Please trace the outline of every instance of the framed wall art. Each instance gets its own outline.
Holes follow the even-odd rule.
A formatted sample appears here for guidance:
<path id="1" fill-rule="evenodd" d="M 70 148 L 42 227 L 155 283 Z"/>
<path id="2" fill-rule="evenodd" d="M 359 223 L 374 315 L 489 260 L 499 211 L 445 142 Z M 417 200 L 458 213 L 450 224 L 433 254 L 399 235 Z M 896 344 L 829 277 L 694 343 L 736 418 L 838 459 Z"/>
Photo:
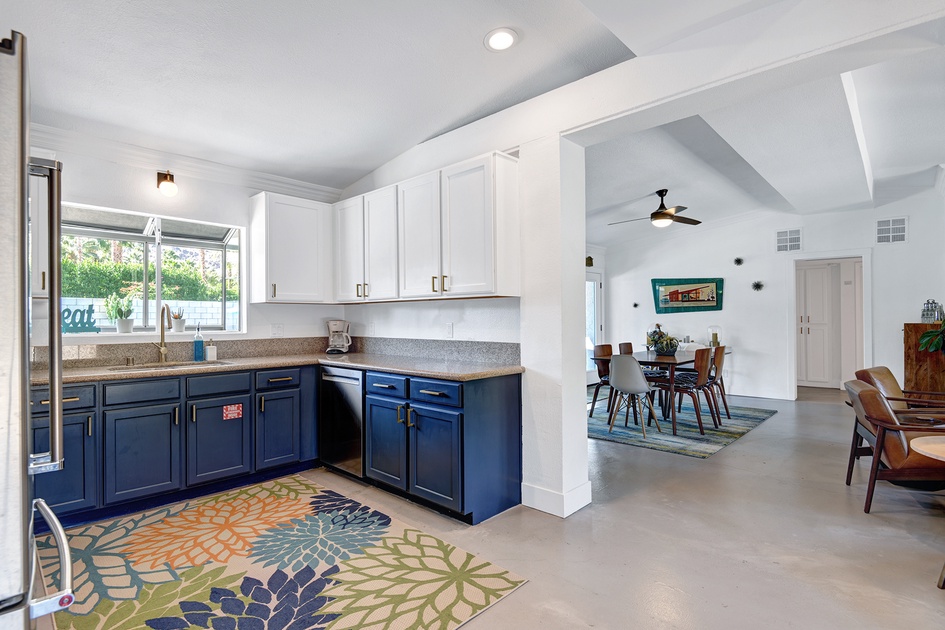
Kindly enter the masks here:
<path id="1" fill-rule="evenodd" d="M 722 310 L 723 288 L 723 278 L 679 278 L 677 279 L 652 279 L 654 302 L 657 314 L 684 312 L 709 311 Z"/>

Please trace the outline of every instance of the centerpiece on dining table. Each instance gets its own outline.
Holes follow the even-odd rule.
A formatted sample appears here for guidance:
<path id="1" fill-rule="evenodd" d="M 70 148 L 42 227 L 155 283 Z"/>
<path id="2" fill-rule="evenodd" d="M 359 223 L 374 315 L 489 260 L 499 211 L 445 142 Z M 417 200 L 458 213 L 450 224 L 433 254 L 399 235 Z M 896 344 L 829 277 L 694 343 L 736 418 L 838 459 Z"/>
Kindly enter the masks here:
<path id="1" fill-rule="evenodd" d="M 657 323 L 647 333 L 646 337 L 648 350 L 650 348 L 654 349 L 657 355 L 668 356 L 676 355 L 675 354 L 679 344 L 679 340 L 662 330 L 661 325 Z"/>

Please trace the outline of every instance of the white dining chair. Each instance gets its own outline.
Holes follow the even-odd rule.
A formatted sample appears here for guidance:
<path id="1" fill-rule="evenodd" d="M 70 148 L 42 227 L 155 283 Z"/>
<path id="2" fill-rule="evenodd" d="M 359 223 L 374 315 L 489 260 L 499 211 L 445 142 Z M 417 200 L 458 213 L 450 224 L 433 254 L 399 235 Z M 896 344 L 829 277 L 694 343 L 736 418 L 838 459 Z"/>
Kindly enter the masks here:
<path id="1" fill-rule="evenodd" d="M 638 361 L 630 355 L 617 354 L 612 356 L 610 368 L 610 385 L 615 394 L 609 420 L 609 432 L 612 432 L 617 415 L 622 407 L 625 411 L 625 427 L 629 424 L 629 411 L 634 402 L 638 406 L 640 423 L 644 438 L 646 438 L 646 422 L 643 411 L 644 405 L 648 408 L 650 417 L 656 424 L 657 430 L 662 432 L 653 405 L 653 394 L 655 389 L 650 386 Z"/>

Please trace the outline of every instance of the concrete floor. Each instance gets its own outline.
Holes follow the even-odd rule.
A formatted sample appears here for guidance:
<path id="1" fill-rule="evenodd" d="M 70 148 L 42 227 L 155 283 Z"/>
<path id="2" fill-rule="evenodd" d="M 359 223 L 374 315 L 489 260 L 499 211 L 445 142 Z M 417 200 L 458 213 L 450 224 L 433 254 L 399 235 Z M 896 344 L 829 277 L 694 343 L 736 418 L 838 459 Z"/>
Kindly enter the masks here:
<path id="1" fill-rule="evenodd" d="M 931 494 L 878 482 L 871 515 L 862 513 L 869 460 L 858 463 L 851 488 L 843 485 L 853 419 L 838 391 L 804 389 L 799 402 L 730 397 L 730 403 L 778 410 L 777 414 L 716 455 L 703 460 L 589 439 L 588 444 L 594 502 L 565 520 L 520 506 L 472 527 L 322 469 L 305 475 L 519 574 L 530 582 L 464 626 L 470 630 L 608 628 L 613 629 L 813 628 L 820 629 L 941 628 L 945 623 L 945 592 L 934 585 L 945 561 L 945 491 Z"/>

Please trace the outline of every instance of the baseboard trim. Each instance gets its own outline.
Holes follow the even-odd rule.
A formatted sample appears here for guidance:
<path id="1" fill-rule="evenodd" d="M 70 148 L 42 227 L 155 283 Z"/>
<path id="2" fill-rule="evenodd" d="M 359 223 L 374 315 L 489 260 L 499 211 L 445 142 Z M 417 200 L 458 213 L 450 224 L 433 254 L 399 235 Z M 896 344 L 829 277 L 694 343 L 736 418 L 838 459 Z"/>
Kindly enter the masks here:
<path id="1" fill-rule="evenodd" d="M 560 492 L 524 483 L 522 485 L 522 501 L 523 505 L 563 518 L 567 517 L 585 506 L 590 504 L 592 500 L 592 487 L 590 481 L 588 481 L 566 492 Z"/>

